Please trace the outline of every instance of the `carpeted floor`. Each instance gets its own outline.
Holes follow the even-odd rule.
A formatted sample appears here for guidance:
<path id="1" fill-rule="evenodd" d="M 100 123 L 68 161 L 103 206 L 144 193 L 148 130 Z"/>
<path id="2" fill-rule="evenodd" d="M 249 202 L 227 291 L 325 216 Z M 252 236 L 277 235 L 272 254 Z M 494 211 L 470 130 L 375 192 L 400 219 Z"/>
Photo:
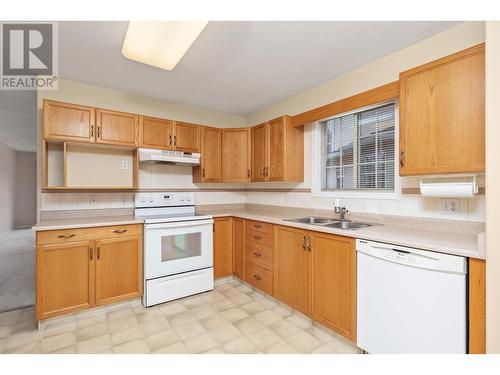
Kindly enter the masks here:
<path id="1" fill-rule="evenodd" d="M 19 229 L 11 232 L 0 238 L 0 312 L 6 311 L 34 305 L 35 292 L 34 277 L 35 253 L 35 233 L 30 229 Z"/>

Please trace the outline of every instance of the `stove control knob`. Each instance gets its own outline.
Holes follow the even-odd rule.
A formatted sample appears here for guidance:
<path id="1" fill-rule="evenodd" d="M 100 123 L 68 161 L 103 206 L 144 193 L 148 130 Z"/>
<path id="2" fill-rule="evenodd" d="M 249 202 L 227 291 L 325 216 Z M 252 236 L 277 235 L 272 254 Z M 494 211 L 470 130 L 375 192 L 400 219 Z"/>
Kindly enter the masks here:
<path id="1" fill-rule="evenodd" d="M 187 196 L 186 199 L 189 203 L 191 201 L 191 197 Z"/>
<path id="2" fill-rule="evenodd" d="M 184 202 L 185 198 L 181 196 L 180 199 L 181 202 Z"/>

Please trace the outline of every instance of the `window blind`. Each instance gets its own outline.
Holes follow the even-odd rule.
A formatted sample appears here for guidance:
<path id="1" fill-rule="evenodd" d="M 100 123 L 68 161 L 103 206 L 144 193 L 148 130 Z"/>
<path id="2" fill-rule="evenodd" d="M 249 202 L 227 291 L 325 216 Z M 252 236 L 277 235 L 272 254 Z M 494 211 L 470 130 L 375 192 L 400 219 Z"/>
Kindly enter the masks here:
<path id="1" fill-rule="evenodd" d="M 329 119 L 321 122 L 323 129 L 322 137 L 323 151 L 323 190 L 394 190 L 395 170 L 395 103 L 390 103 L 373 108 Z"/>

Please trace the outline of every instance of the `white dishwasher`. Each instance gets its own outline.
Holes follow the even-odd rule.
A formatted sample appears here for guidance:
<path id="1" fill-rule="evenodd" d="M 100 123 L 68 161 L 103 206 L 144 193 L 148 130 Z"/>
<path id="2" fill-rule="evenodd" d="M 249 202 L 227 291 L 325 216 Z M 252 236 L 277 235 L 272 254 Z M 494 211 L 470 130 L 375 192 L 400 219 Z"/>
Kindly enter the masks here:
<path id="1" fill-rule="evenodd" d="M 394 354 L 467 353 L 467 258 L 364 240 L 356 240 L 357 256 L 357 346 L 369 353 Z"/>

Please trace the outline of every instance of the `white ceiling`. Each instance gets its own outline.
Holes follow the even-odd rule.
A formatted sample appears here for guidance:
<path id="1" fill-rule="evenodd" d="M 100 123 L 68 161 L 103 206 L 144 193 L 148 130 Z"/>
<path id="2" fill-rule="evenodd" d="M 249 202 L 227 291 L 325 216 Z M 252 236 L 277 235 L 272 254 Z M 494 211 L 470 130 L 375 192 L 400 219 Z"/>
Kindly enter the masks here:
<path id="1" fill-rule="evenodd" d="M 0 90 L 0 142 L 12 149 L 19 151 L 35 152 L 37 147 L 36 138 L 36 104 L 37 96 L 35 91 L 8 91 Z"/>
<path id="2" fill-rule="evenodd" d="M 154 97 L 166 100 L 244 116 L 251 114 L 277 101 L 340 75 L 392 52 L 426 38 L 456 24 L 456 22 L 304 22 L 210 22 L 174 70 L 170 72 L 125 59 L 120 53 L 128 22 L 61 22 L 59 26 L 59 74 L 62 78 Z"/>

